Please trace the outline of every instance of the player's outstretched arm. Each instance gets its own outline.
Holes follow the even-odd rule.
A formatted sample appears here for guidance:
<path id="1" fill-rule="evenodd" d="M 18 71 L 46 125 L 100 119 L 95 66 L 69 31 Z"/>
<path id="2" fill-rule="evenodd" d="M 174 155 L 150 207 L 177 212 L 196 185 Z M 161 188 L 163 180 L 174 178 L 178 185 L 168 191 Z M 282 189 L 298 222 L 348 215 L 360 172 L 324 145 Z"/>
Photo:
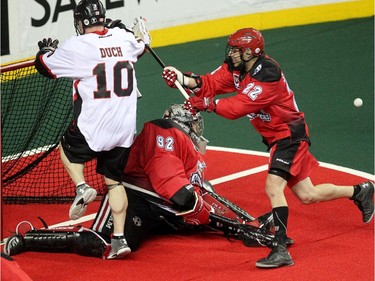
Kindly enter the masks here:
<path id="1" fill-rule="evenodd" d="M 49 53 L 50 53 L 48 56 L 54 55 L 53 54 L 58 47 L 59 42 L 57 39 L 53 40 L 50 38 L 45 38 L 38 42 L 39 51 L 37 52 L 35 62 L 34 61 L 35 67 L 39 73 L 48 78 L 55 78 L 48 70 L 42 62 L 42 58 L 44 54 Z"/>

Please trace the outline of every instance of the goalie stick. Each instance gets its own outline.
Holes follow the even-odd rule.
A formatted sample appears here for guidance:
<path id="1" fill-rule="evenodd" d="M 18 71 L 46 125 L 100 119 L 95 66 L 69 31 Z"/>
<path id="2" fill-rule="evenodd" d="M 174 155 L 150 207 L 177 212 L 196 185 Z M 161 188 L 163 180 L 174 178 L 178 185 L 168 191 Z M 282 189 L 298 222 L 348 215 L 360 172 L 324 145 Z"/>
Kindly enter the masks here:
<path id="1" fill-rule="evenodd" d="M 242 241 L 244 245 L 249 247 L 259 245 L 270 247 L 272 244 L 274 237 L 274 235 L 265 229 L 256 227 L 248 224 L 239 222 L 223 216 L 211 213 L 210 218 L 211 221 L 209 226 L 214 229 L 221 230 L 227 235 L 233 235 L 237 239 Z"/>
<path id="2" fill-rule="evenodd" d="M 243 221 L 248 221 L 248 222 L 253 221 L 257 220 L 256 219 L 244 210 L 235 204 L 231 202 L 227 199 L 221 196 L 215 192 L 211 192 L 207 191 L 210 196 L 211 196 L 219 202 L 238 215 Z"/>
<path id="3" fill-rule="evenodd" d="M 272 211 L 256 218 L 252 216 L 244 210 L 229 200 L 217 194 L 209 181 L 204 181 L 202 188 L 203 193 L 202 196 L 207 203 L 214 207 L 215 213 L 210 213 L 210 218 L 211 222 L 208 226 L 213 229 L 221 231 L 229 238 L 233 237 L 234 238 L 242 241 L 245 246 L 252 247 L 259 245 L 264 246 L 271 247 L 274 239 L 274 225 Z M 294 243 L 293 239 L 287 237 L 287 245 L 289 246 Z"/>
<path id="4" fill-rule="evenodd" d="M 210 222 L 208 226 L 213 229 L 221 231 L 228 237 L 234 237 L 235 239 L 242 240 L 245 246 L 257 246 L 255 245 L 267 246 L 271 245 L 274 235 L 269 228 L 274 226 L 263 222 L 263 219 L 259 218 L 255 218 L 249 214 L 244 210 L 225 198 L 219 195 L 215 192 L 211 192 L 206 189 L 206 193 L 202 195 L 203 199 L 215 209 L 215 213 L 210 213 Z M 265 214 L 264 217 L 270 217 L 270 214 Z"/>
<path id="5" fill-rule="evenodd" d="M 147 49 L 159 64 L 162 68 L 166 68 L 164 67 L 166 66 L 160 58 L 151 47 L 147 44 L 146 43 L 146 47 Z M 184 97 L 185 99 L 189 99 L 190 96 L 189 95 L 178 81 L 176 79 L 175 84 L 176 86 L 181 93 Z"/>

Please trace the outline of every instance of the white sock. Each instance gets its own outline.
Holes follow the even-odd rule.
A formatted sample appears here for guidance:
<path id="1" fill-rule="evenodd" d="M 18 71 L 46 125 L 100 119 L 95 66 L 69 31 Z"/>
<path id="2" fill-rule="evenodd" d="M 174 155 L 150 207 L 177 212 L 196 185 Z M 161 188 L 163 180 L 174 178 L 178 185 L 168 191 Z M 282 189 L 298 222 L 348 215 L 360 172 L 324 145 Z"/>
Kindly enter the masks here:
<path id="1" fill-rule="evenodd" d="M 83 184 L 86 184 L 84 180 L 83 182 L 79 182 L 76 186 L 77 187 Z"/>

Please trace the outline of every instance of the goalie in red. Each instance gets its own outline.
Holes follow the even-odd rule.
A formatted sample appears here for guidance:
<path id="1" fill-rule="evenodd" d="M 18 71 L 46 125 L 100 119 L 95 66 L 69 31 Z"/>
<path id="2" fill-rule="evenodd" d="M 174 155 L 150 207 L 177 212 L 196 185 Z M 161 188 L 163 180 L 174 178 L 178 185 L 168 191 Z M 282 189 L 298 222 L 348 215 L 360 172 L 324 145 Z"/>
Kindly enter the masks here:
<path id="1" fill-rule="evenodd" d="M 273 219 L 271 213 L 255 218 L 228 200 L 217 194 L 209 183 L 204 180 L 204 170 L 206 166 L 202 155 L 205 151 L 207 141 L 202 137 L 204 124 L 201 114 L 193 115 L 181 105 L 173 105 L 164 113 L 163 118 L 147 122 L 132 146 L 127 166 L 124 171 L 125 183 L 129 199 L 125 227 L 125 237 L 132 251 L 137 250 L 141 243 L 145 239 L 152 233 L 201 230 L 204 225 L 210 230 L 214 229 L 241 240 L 247 245 L 264 245 L 269 246 L 273 239 Z M 113 229 L 113 222 L 108 202 L 108 197 L 105 195 L 91 229 L 87 229 L 77 226 L 40 230 L 31 229 L 23 237 L 16 228 L 16 234 L 7 239 L 4 251 L 10 255 L 14 255 L 26 251 L 44 251 L 73 252 L 84 255 L 107 258 L 110 247 L 108 242 Z"/>
<path id="2" fill-rule="evenodd" d="M 194 95 L 185 102 L 185 107 L 193 112 L 200 111 L 214 112 L 221 116 L 232 120 L 247 116 L 252 125 L 262 137 L 270 152 L 269 167 L 265 185 L 265 190 L 272 207 L 276 231 L 274 245 L 268 257 L 256 261 L 256 266 L 264 268 L 271 268 L 295 264 L 286 248 L 287 227 L 289 211 L 284 191 L 287 184 L 299 200 L 306 204 L 343 198 L 349 198 L 357 205 L 362 214 L 363 223 L 369 223 L 374 215 L 374 183 L 366 182 L 355 185 L 339 186 L 328 183 L 321 184 L 314 186 L 310 178 L 311 171 L 320 164 L 309 151 L 310 141 L 308 127 L 304 117 L 304 113 L 299 110 L 296 103 L 294 93 L 289 87 L 286 79 L 278 63 L 266 54 L 264 40 L 261 32 L 252 28 L 245 28 L 236 31 L 228 38 L 226 58 L 223 64 L 211 73 L 204 75 L 185 74 L 173 67 L 165 67 L 162 75 L 169 87 L 174 87 L 176 80 L 182 85 L 193 91 Z M 216 95 L 236 92 L 235 95 L 215 100 Z"/>

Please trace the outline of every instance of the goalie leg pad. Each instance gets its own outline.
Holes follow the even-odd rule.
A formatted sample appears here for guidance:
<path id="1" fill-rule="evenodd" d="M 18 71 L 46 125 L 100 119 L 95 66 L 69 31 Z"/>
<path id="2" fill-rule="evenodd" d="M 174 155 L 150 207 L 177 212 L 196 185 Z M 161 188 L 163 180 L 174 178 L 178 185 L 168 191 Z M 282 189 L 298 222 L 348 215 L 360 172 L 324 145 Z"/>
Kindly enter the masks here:
<path id="1" fill-rule="evenodd" d="M 17 234 L 8 238 L 5 243 L 4 250 L 5 254 L 12 256 L 20 253 L 24 251 L 25 251 L 25 246 L 24 241 L 22 235 Z"/>
<path id="2" fill-rule="evenodd" d="M 22 251 L 53 252 L 70 252 L 86 256 L 101 257 L 110 245 L 105 240 L 96 233 L 88 229 L 82 227 L 77 230 L 70 227 L 65 228 L 38 230 L 32 230 L 27 232 L 24 236 L 18 235 L 17 236 L 22 242 Z"/>

